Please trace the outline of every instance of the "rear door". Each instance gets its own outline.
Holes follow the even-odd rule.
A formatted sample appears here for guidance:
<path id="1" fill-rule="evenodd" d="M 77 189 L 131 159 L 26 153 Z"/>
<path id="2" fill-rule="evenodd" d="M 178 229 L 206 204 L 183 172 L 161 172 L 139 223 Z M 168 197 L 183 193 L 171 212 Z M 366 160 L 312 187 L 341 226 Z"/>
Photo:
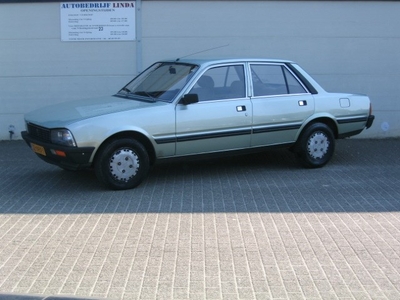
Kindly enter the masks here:
<path id="1" fill-rule="evenodd" d="M 295 141 L 298 132 L 301 126 L 306 119 L 314 113 L 314 98 L 300 81 L 289 69 L 285 64 L 273 63 L 251 63 L 249 67 L 252 81 L 252 96 L 251 100 L 253 105 L 253 135 L 251 145 L 253 147 L 278 144 L 291 143 Z"/>
<path id="2" fill-rule="evenodd" d="M 230 64 L 213 67 L 204 72 L 190 91 L 189 94 L 197 94 L 200 102 L 188 105 L 178 104 L 176 108 L 176 141 L 177 139 L 176 152 L 177 155 L 185 155 L 205 153 L 236 149 L 248 148 L 250 146 L 252 118 L 252 104 L 246 90 L 245 68 L 244 64 Z"/>

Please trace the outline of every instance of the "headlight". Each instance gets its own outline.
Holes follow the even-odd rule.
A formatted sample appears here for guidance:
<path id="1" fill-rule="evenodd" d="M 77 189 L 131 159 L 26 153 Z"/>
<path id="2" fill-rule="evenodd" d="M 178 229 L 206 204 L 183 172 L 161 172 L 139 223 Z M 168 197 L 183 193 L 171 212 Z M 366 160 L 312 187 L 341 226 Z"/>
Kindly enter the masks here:
<path id="1" fill-rule="evenodd" d="M 76 147 L 76 143 L 72 134 L 69 130 L 65 129 L 54 129 L 56 130 L 51 130 L 51 139 L 52 143 L 61 145 L 66 146 Z"/>

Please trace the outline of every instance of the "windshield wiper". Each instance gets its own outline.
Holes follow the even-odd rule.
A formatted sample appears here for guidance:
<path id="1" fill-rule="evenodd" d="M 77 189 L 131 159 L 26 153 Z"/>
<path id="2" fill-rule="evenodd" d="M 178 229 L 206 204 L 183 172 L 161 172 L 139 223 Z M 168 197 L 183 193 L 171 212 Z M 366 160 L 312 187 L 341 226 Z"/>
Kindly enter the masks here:
<path id="1" fill-rule="evenodd" d="M 140 99 L 138 100 L 143 100 L 152 102 L 156 102 L 157 99 L 155 98 L 149 93 L 145 91 L 133 92 L 129 89 L 125 87 L 118 92 L 119 95 L 123 90 L 123 92 L 127 93 L 123 95 L 124 97 L 135 98 Z"/>
<path id="2" fill-rule="evenodd" d="M 132 94 L 144 97 L 149 98 L 153 101 L 155 102 L 157 99 L 150 94 L 149 92 L 143 91 L 139 91 Z"/>

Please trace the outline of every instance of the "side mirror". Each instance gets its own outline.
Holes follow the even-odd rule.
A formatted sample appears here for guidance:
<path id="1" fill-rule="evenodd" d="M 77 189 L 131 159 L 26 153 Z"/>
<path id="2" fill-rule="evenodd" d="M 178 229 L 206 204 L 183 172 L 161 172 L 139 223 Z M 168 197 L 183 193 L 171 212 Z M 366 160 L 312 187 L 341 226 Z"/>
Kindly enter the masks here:
<path id="1" fill-rule="evenodd" d="M 181 98 L 180 103 L 184 105 L 187 105 L 199 102 L 199 99 L 197 94 L 186 94 Z"/>

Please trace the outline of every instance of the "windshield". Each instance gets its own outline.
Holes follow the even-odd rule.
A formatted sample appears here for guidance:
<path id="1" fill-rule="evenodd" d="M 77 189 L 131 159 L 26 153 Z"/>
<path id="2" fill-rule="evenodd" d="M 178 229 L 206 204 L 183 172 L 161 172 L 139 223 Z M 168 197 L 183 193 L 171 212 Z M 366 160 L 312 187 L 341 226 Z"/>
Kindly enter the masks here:
<path id="1" fill-rule="evenodd" d="M 134 98 L 144 98 L 151 101 L 161 100 L 170 102 L 181 90 L 198 68 L 196 65 L 187 64 L 172 62 L 160 62 L 153 65 L 140 74 L 122 89 L 117 94 Z"/>

